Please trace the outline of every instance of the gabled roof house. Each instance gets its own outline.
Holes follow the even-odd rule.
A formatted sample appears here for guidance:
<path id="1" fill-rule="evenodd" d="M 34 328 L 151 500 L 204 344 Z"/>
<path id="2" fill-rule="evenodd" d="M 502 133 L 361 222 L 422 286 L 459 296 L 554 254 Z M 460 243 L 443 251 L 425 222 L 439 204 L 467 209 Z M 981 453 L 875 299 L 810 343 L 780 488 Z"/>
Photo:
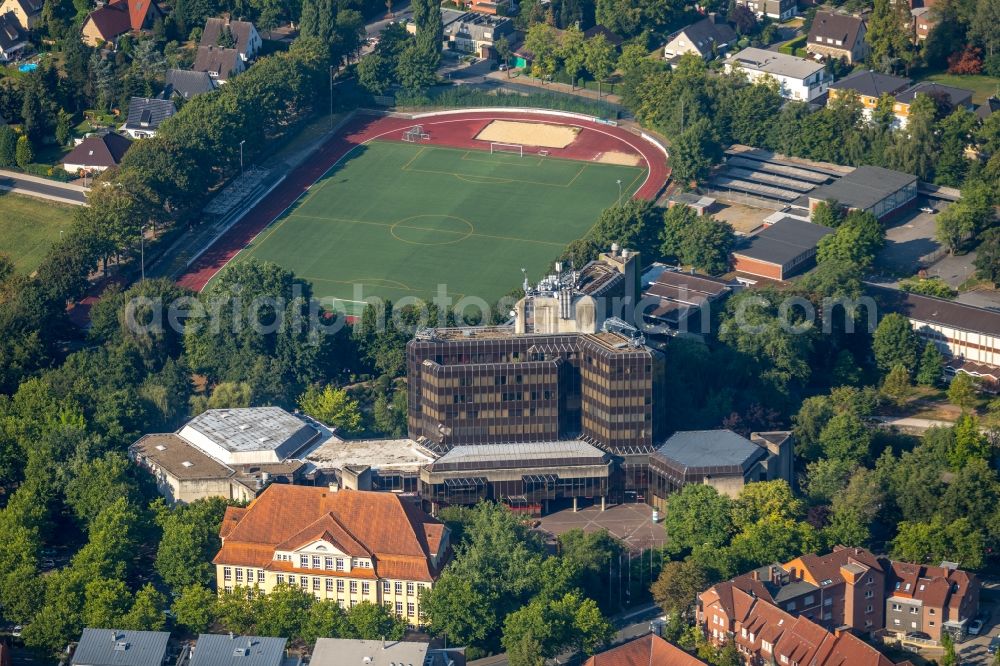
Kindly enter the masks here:
<path id="1" fill-rule="evenodd" d="M 131 31 L 139 31 L 150 28 L 156 17 L 163 15 L 155 0 L 112 0 L 107 5 L 102 4 L 87 16 L 82 27 L 82 38 L 85 44 L 96 47 L 106 43 L 114 43 L 122 35 Z"/>

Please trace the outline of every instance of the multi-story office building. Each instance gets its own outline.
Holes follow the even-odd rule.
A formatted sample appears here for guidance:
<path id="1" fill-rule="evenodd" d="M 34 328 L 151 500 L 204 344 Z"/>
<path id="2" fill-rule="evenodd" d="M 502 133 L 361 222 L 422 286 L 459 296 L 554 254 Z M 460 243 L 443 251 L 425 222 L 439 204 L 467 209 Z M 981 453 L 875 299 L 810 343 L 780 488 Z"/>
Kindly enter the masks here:
<path id="1" fill-rule="evenodd" d="M 223 545 L 214 559 L 219 591 L 249 588 L 268 594 L 278 584 L 296 585 L 322 599 L 335 600 L 345 608 L 364 602 L 384 604 L 414 627 L 420 623 L 419 592 L 433 585 L 450 554 L 448 529 L 409 500 L 397 494 L 273 484 L 245 508 L 228 506 L 219 532 Z"/>
<path id="2" fill-rule="evenodd" d="M 422 330 L 407 346 L 409 387 L 408 424 L 411 438 L 427 440 L 434 448 L 444 451 L 458 445 L 553 441 L 579 436 L 613 453 L 648 453 L 662 430 L 661 411 L 652 407 L 661 399 L 665 374 L 663 355 L 643 345 L 642 340 L 619 332 L 519 335 L 509 326 Z"/>

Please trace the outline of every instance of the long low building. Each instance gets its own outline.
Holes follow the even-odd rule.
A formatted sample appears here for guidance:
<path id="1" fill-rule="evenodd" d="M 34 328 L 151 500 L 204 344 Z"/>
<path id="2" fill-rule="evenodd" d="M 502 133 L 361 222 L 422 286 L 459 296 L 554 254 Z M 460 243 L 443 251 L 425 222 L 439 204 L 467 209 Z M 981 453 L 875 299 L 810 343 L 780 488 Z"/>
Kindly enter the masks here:
<path id="1" fill-rule="evenodd" d="M 963 372 L 989 380 L 996 375 L 1000 362 L 1000 313 L 943 299 L 925 296 L 903 291 L 871 286 L 871 290 L 884 310 L 898 313 L 907 317 L 917 334 L 925 341 L 933 342 L 948 359 L 953 372 Z"/>
<path id="2" fill-rule="evenodd" d="M 571 502 L 575 510 L 580 499 L 593 500 L 605 508 L 612 470 L 612 455 L 580 440 L 539 443 L 456 446 L 436 461 L 424 467 L 420 474 L 420 495 L 434 513 L 442 505 L 472 505 L 487 499 L 502 502 L 514 510 L 536 515 L 547 513 L 551 503 L 562 501 Z"/>
<path id="3" fill-rule="evenodd" d="M 815 258 L 820 240 L 833 232 L 831 228 L 787 216 L 751 237 L 747 246 L 732 252 L 732 261 L 734 270 L 740 273 L 777 280 L 783 280 L 809 267 Z"/>
<path id="4" fill-rule="evenodd" d="M 861 166 L 831 183 L 817 188 L 809 194 L 809 207 L 811 212 L 823 201 L 835 201 L 849 210 L 859 210 L 872 213 L 877 219 L 882 220 L 899 211 L 913 205 L 917 197 L 917 178 L 913 175 L 874 166 Z"/>

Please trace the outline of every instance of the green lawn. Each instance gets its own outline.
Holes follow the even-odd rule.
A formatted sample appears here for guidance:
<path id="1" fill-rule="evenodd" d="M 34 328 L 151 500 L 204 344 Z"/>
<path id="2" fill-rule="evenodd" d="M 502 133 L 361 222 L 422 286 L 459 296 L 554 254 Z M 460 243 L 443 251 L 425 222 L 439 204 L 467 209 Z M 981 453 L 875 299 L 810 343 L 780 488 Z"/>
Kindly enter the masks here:
<path id="1" fill-rule="evenodd" d="M 6 254 L 12 259 L 17 270 L 24 272 L 32 272 L 38 266 L 49 247 L 59 239 L 60 230 L 66 230 L 71 226 L 73 208 L 49 201 L 15 194 L 0 189 L 0 254 Z"/>
<path id="2" fill-rule="evenodd" d="M 629 196 L 644 180 L 646 169 L 557 159 L 535 155 L 521 156 L 388 142 L 374 142 L 358 148 L 311 187 L 309 191 L 237 257 L 236 262 L 249 257 L 276 262 L 312 282 L 316 296 L 339 299 L 338 308 L 357 313 L 360 301 L 372 295 L 397 300 L 403 297 L 433 298 L 441 284 L 451 297 L 476 296 L 490 303 L 520 284 L 522 266 L 534 282 L 568 243 L 586 234 L 604 208 L 616 202 L 620 178 L 623 198 Z"/>
<path id="3" fill-rule="evenodd" d="M 997 95 L 1000 84 L 1000 78 L 983 75 L 955 75 L 944 73 L 936 73 L 925 76 L 920 79 L 932 81 L 942 84 L 974 91 L 973 102 L 978 105 L 982 103 L 992 95 Z"/>

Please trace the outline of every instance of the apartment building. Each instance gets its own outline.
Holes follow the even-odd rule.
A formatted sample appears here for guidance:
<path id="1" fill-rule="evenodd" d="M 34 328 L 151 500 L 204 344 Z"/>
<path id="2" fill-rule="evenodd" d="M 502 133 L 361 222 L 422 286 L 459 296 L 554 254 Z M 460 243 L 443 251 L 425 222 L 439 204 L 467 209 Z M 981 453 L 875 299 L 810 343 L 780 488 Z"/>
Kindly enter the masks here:
<path id="1" fill-rule="evenodd" d="M 753 12 L 758 19 L 766 17 L 780 21 L 784 21 L 795 16 L 798 12 L 797 0 L 737 0 L 737 4 L 745 6 Z"/>
<path id="2" fill-rule="evenodd" d="M 849 94 L 856 93 L 862 106 L 862 111 L 866 118 L 870 119 L 873 112 L 877 107 L 883 95 L 889 95 L 894 96 L 909 87 L 912 83 L 910 79 L 881 73 L 869 70 L 859 70 L 835 82 L 830 84 L 828 99 L 832 101 L 844 97 Z"/>
<path id="3" fill-rule="evenodd" d="M 266 594 L 279 584 L 296 585 L 322 599 L 335 600 L 345 609 L 362 602 L 383 604 L 414 626 L 421 624 L 419 592 L 433 585 L 450 554 L 448 529 L 409 499 L 393 493 L 387 493 L 276 484 L 270 486 L 246 507 L 228 507 L 220 529 L 221 549 L 214 558 L 219 592 L 251 587 Z"/>
<path id="4" fill-rule="evenodd" d="M 778 83 L 782 97 L 797 101 L 812 101 L 827 91 L 830 80 L 823 64 L 812 60 L 757 48 L 749 47 L 729 57 L 725 62 L 725 72 L 740 71 L 746 74 L 751 83 L 769 77 Z"/>
<path id="5" fill-rule="evenodd" d="M 981 585 L 976 575 L 960 570 L 955 563 L 944 562 L 939 566 L 928 566 L 893 561 L 890 565 L 889 590 L 885 603 L 885 629 L 900 636 L 915 632 L 926 633 L 932 641 L 939 642 L 946 631 L 956 638 L 966 636 L 968 625 L 978 613 Z"/>
<path id="6" fill-rule="evenodd" d="M 867 27 L 863 18 L 837 12 L 817 11 L 807 38 L 806 49 L 810 54 L 825 58 L 842 59 L 851 64 L 863 61 L 868 55 L 869 49 L 866 39 Z"/>

